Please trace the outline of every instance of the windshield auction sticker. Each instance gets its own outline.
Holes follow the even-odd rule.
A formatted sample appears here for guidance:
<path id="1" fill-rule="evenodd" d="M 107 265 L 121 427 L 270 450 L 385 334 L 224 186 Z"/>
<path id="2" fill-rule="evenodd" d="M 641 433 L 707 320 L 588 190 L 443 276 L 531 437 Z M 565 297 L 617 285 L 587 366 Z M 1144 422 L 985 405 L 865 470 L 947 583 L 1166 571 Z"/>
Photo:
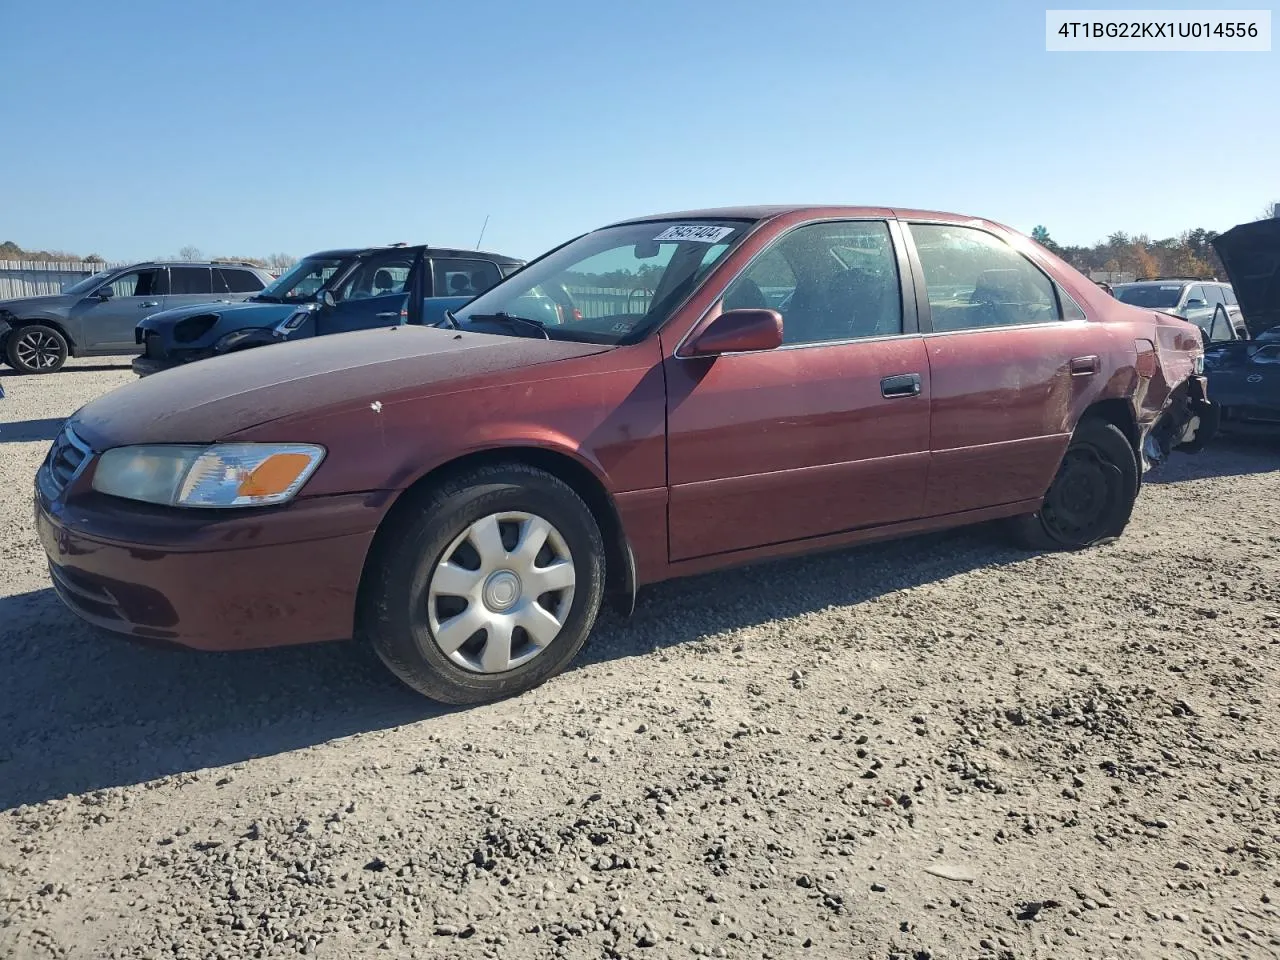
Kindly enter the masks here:
<path id="1" fill-rule="evenodd" d="M 1046 10 L 1046 51 L 1062 52 L 1271 52 L 1271 10 Z"/>
<path id="2" fill-rule="evenodd" d="M 733 232 L 735 228 L 698 224 L 683 224 L 670 226 L 654 237 L 654 241 L 690 241 L 713 244 L 717 243 Z"/>

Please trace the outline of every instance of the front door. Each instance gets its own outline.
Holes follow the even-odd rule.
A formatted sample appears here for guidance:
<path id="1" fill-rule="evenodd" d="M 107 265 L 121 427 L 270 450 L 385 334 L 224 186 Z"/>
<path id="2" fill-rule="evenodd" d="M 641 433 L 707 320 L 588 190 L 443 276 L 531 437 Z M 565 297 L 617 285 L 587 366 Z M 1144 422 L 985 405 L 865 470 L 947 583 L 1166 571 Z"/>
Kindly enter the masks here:
<path id="1" fill-rule="evenodd" d="M 921 315 L 932 386 L 931 415 L 931 462 L 925 513 L 932 516 L 1035 499 L 1045 494 L 1069 441 L 1072 415 L 1104 366 L 1098 343 L 1106 341 L 1106 329 L 1087 321 L 1082 311 L 1057 290 L 1047 275 L 1002 239 L 980 228 L 944 224 L 911 223 L 906 228 L 915 245 L 927 294 L 928 316 Z"/>
<path id="2" fill-rule="evenodd" d="M 901 277 L 907 273 L 892 227 L 884 221 L 831 221 L 801 225 L 785 234 L 729 284 L 720 302 L 723 309 L 769 306 L 783 315 L 784 345 L 776 350 L 687 360 L 672 355 L 675 344 L 664 342 L 668 400 L 669 555 L 676 561 L 900 521 L 918 517 L 924 497 L 928 463 L 930 382 L 925 348 L 916 327 L 913 299 L 903 299 Z"/>
<path id="3" fill-rule="evenodd" d="M 102 352 L 138 352 L 133 330 L 144 317 L 166 308 L 168 277 L 166 268 L 145 268 L 124 273 L 100 287 L 71 309 L 71 334 L 85 353 Z"/>
<path id="4" fill-rule="evenodd" d="M 335 303 L 323 308 L 317 318 L 317 330 L 320 335 L 400 325 L 405 322 L 408 296 L 414 271 L 422 269 L 422 250 L 415 248 L 396 248 L 367 255 L 331 290 Z"/>

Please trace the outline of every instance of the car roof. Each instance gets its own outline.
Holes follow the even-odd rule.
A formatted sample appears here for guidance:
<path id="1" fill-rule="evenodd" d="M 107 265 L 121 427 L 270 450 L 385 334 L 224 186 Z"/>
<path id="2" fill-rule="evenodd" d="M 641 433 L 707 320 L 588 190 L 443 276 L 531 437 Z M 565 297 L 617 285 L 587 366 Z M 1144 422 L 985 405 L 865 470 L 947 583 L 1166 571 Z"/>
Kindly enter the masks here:
<path id="1" fill-rule="evenodd" d="M 504 264 L 522 264 L 526 261 L 500 254 L 480 250 L 425 246 L 427 255 L 434 257 L 448 257 L 462 259 L 482 259 Z M 306 255 L 310 257 L 345 258 L 383 251 L 391 251 L 402 248 L 399 244 L 354 248 L 341 248 L 319 251 Z M 402 245 L 406 249 L 417 249 L 418 245 Z"/>
<path id="2" fill-rule="evenodd" d="M 222 267 L 232 267 L 262 271 L 266 271 L 265 267 L 243 261 L 227 260 L 165 260 L 161 261 L 140 261 L 117 267 L 107 267 L 104 271 L 116 272 L 120 270 L 128 270 L 147 267 L 182 267 L 186 266 L 207 267 L 215 266 Z"/>
<path id="3" fill-rule="evenodd" d="M 826 217 L 869 218 L 895 217 L 905 219 L 938 220 L 960 224 L 979 223 L 1001 226 L 993 221 L 978 217 L 950 212 L 877 206 L 826 204 L 775 204 L 771 205 L 748 205 L 695 209 L 633 217 L 609 225 L 614 226 L 663 220 L 700 219 L 735 219 L 761 221 L 784 215 L 797 213 L 817 218 Z"/>

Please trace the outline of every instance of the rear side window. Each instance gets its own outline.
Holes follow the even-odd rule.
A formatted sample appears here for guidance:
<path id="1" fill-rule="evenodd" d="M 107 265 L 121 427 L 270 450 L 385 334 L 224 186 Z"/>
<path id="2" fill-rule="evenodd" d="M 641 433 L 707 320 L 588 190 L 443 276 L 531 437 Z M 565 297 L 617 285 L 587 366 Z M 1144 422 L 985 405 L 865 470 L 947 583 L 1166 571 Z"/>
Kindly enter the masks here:
<path id="1" fill-rule="evenodd" d="M 433 259 L 433 295 L 438 296 L 475 296 L 495 285 L 501 278 L 498 268 L 493 262 L 485 260 L 457 258 L 459 259 Z"/>
<path id="2" fill-rule="evenodd" d="M 254 273 L 248 270 L 229 268 L 214 268 L 214 282 L 215 292 L 224 293 L 237 293 L 256 292 L 262 290 L 264 285 Z"/>
<path id="3" fill-rule="evenodd" d="M 1058 321 L 1062 317 L 1052 281 L 1028 259 L 999 238 L 983 230 L 961 226 L 916 223 L 908 225 L 919 254 L 929 302 L 933 331 L 946 332 Z"/>
<path id="4" fill-rule="evenodd" d="M 206 267 L 170 267 L 170 293 L 174 295 L 195 294 L 210 294 L 214 291 L 211 282 L 211 269 Z"/>

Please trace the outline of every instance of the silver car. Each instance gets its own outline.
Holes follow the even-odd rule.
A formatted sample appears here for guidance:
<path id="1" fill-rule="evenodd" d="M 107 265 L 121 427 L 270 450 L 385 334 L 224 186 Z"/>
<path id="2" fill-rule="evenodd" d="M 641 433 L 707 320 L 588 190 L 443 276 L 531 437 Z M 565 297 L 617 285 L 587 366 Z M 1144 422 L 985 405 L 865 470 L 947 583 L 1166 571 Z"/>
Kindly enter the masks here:
<path id="1" fill-rule="evenodd" d="M 1214 341 L 1239 339 L 1247 336 L 1243 315 L 1231 284 L 1219 281 L 1188 278 L 1159 278 L 1113 285 L 1112 292 L 1117 299 L 1136 306 L 1151 308 L 1176 315 L 1197 325 Z M 1225 326 L 1219 318 L 1225 313 L 1229 324 Z"/>
<path id="2" fill-rule="evenodd" d="M 21 374 L 51 373 L 60 369 L 68 357 L 134 355 L 140 352 L 133 332 L 141 319 L 162 310 L 204 302 L 244 300 L 263 289 L 273 278 L 265 271 L 249 263 L 220 261 L 139 263 L 107 270 L 70 285 L 58 294 L 0 301 L 0 357 Z"/>

